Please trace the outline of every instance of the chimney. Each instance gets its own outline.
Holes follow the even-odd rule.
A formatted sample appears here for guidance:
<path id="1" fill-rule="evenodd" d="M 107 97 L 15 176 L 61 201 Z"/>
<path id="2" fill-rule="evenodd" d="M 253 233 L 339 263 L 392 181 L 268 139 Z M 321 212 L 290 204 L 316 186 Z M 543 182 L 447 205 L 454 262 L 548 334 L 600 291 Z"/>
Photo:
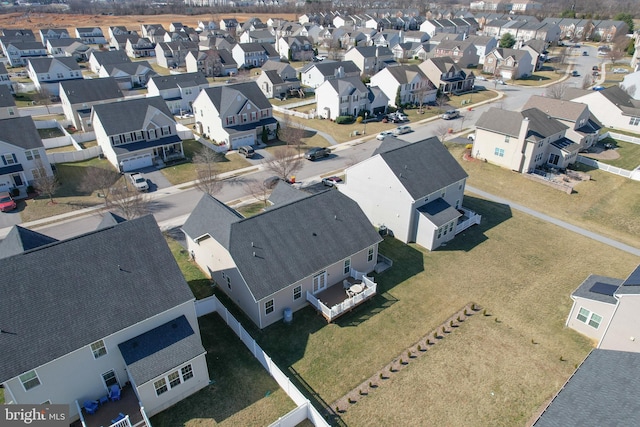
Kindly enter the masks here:
<path id="1" fill-rule="evenodd" d="M 344 68 L 343 66 L 339 66 L 335 71 L 334 75 L 335 75 L 336 78 L 343 78 L 345 73 L 344 72 Z"/>

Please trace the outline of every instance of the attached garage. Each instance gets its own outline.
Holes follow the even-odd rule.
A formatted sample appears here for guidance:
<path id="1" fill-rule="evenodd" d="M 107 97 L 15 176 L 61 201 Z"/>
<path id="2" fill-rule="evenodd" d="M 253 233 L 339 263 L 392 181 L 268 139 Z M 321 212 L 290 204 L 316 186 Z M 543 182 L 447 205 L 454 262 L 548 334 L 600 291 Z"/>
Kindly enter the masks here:
<path id="1" fill-rule="evenodd" d="M 124 172 L 135 171 L 133 170 L 141 169 L 146 167 L 153 166 L 153 158 L 150 152 L 146 154 L 144 154 L 123 159 L 120 161 L 121 171 Z"/>
<path id="2" fill-rule="evenodd" d="M 244 146 L 251 145 L 255 144 L 255 135 L 253 134 L 248 134 L 241 136 L 232 138 L 231 141 L 231 149 L 237 149 L 241 146 Z"/>

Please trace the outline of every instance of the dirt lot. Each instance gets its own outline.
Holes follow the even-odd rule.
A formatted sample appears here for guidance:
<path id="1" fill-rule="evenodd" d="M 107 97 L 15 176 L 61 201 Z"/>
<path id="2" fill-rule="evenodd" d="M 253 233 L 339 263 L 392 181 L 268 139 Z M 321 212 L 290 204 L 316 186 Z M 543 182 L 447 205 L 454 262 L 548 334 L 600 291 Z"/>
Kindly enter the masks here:
<path id="1" fill-rule="evenodd" d="M 75 27 L 89 27 L 98 26 L 102 28 L 103 32 L 107 37 L 109 27 L 122 25 L 131 30 L 140 30 L 141 23 L 161 23 L 168 31 L 170 22 L 180 22 L 191 27 L 195 27 L 199 21 L 219 20 L 225 18 L 235 18 L 242 23 L 252 17 L 256 16 L 265 21 L 272 15 L 252 15 L 239 13 L 227 15 L 223 14 L 183 15 L 140 15 L 118 16 L 36 13 L 24 14 L 20 13 L 0 14 L 0 28 L 28 28 L 36 31 L 42 28 L 66 28 L 70 30 L 70 35 Z M 279 17 L 286 19 L 296 19 L 295 14 L 278 14 Z"/>

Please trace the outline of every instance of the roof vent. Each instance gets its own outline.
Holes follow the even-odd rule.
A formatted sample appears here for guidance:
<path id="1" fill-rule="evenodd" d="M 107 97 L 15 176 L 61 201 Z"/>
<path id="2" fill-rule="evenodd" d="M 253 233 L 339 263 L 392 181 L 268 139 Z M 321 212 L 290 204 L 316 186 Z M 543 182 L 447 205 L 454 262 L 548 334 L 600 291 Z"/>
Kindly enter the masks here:
<path id="1" fill-rule="evenodd" d="M 337 220 L 337 215 L 334 215 L 334 219 Z"/>
<path id="2" fill-rule="evenodd" d="M 314 231 L 312 234 L 314 237 L 317 236 L 317 235 Z"/>
<path id="3" fill-rule="evenodd" d="M 253 241 L 251 243 L 251 247 L 255 247 L 255 245 Z"/>
<path id="4" fill-rule="evenodd" d="M 255 250 L 253 253 L 253 257 L 256 257 L 256 253 Z"/>

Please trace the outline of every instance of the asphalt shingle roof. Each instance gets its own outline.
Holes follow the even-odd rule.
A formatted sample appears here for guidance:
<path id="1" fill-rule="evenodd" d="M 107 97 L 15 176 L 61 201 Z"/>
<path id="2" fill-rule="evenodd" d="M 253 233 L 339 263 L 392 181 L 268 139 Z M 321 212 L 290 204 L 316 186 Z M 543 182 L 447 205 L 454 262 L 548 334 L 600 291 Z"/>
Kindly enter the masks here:
<path id="1" fill-rule="evenodd" d="M 462 216 L 462 214 L 442 198 L 438 198 L 418 208 L 418 211 L 427 217 L 436 227 L 440 227 Z"/>
<path id="2" fill-rule="evenodd" d="M 132 376 L 135 383 L 141 385 L 206 352 L 195 332 L 184 315 L 181 316 L 118 345 L 120 351 L 127 366 L 127 372 Z"/>
<path id="3" fill-rule="evenodd" d="M 426 79 L 426 77 L 422 70 L 417 65 L 413 64 L 414 65 L 403 65 L 390 67 L 386 67 L 385 70 L 387 70 L 399 84 L 406 84 L 410 82 L 415 78 L 416 74 L 420 76 L 421 79 Z"/>
<path id="4" fill-rule="evenodd" d="M 0 346 L 2 353 L 0 360 L 0 383 L 5 381 L 140 322 L 194 299 L 190 290 L 153 217 L 149 215 L 110 227 L 51 244 L 3 259 L 0 263 L 0 276 L 12 279 L 0 281 L 0 324 L 4 333 L 0 334 Z"/>
<path id="5" fill-rule="evenodd" d="M 11 92 L 8 85 L 0 85 L 0 107 L 14 107 L 16 106 L 15 99 L 11 93 Z"/>
<path id="6" fill-rule="evenodd" d="M 69 80 L 60 82 L 62 92 L 64 92 L 71 105 L 96 102 L 101 101 L 106 101 L 115 100 L 121 98 L 125 98 L 116 81 L 112 76 L 107 78 Z"/>
<path id="7" fill-rule="evenodd" d="M 238 99 L 239 96 L 248 99 L 256 105 L 260 109 L 266 109 L 271 108 L 271 104 L 254 81 L 229 85 L 210 87 L 203 90 L 211 100 L 213 104 L 220 113 L 226 112 L 227 108 Z"/>
<path id="8" fill-rule="evenodd" d="M 336 190 L 328 190 L 279 206 L 275 206 L 260 214 L 244 219 L 236 219 L 229 213 L 224 213 L 222 206 L 215 206 L 212 212 L 209 207 L 222 204 L 206 194 L 202 199 L 212 199 L 198 204 L 182 229 L 191 237 L 201 236 L 208 233 L 227 247 L 255 300 L 259 301 L 292 284 L 381 241 L 380 237 L 356 202 Z M 221 222 L 219 214 L 223 216 Z"/>
<path id="9" fill-rule="evenodd" d="M 640 264 L 624 281 L 622 285 L 615 294 L 640 294 Z"/>
<path id="10" fill-rule="evenodd" d="M 0 259 L 14 255 L 52 243 L 57 242 L 57 240 L 53 238 L 31 230 L 15 225 L 11 229 L 5 238 L 0 243 Z"/>
<path id="11" fill-rule="evenodd" d="M 601 293 L 593 292 L 590 289 L 597 283 L 602 283 L 614 286 L 617 288 L 623 283 L 623 280 L 604 276 L 594 275 L 590 275 L 572 294 L 573 297 L 578 297 L 602 302 L 612 304 L 616 304 L 617 302 L 616 298 L 611 295 L 605 295 Z"/>
<path id="12" fill-rule="evenodd" d="M 383 152 L 386 140 L 381 145 L 382 150 L 373 155 L 379 154 L 406 189 L 412 198 L 416 200 L 461 180 L 467 178 L 468 175 L 437 137 L 432 137 L 421 141 L 404 145 L 397 148 L 398 141 L 390 141 L 390 146 L 397 147 Z"/>
<path id="13" fill-rule="evenodd" d="M 78 63 L 73 57 L 56 57 L 54 58 L 31 58 L 27 61 L 30 62 L 32 67 L 36 73 L 46 73 L 50 71 L 52 65 L 56 62 L 58 62 L 62 64 L 66 67 L 71 70 L 80 70 Z"/>
<path id="14" fill-rule="evenodd" d="M 517 138 L 521 129 L 523 118 L 529 118 L 529 125 L 526 139 L 537 140 L 561 132 L 569 127 L 550 117 L 545 113 L 535 108 L 530 108 L 521 112 L 515 112 L 492 107 L 481 115 L 476 124 L 477 128 L 483 129 Z"/>
<path id="15" fill-rule="evenodd" d="M 532 95 L 524 105 L 523 110 L 526 110 L 530 108 L 536 108 L 546 113 L 552 117 L 559 119 L 575 122 L 579 117 L 588 107 L 586 104 L 568 101 L 535 95 Z"/>
<path id="16" fill-rule="evenodd" d="M 190 87 L 202 85 L 208 85 L 208 81 L 204 75 L 200 71 L 196 72 L 177 74 L 166 76 L 156 76 L 151 79 L 155 85 L 159 90 L 165 90 L 179 87 Z"/>
<path id="17" fill-rule="evenodd" d="M 173 116 L 165 102 L 160 96 L 146 98 L 136 99 L 132 99 L 93 106 L 93 112 L 99 119 L 107 135 L 116 135 L 126 132 L 140 130 L 150 114 L 159 112 L 173 120 Z"/>
<path id="18" fill-rule="evenodd" d="M 39 134 L 31 117 L 27 116 L 28 117 L 14 117 L 0 120 L 0 140 L 26 150 L 36 148 L 42 148 L 43 144 Z"/>
<path id="19" fill-rule="evenodd" d="M 537 427 L 558 427 L 577 426 L 590 427 L 613 426 L 635 426 L 640 425 L 640 411 L 637 410 L 640 397 L 640 382 L 635 374 L 640 364 L 640 353 L 598 349 L 594 349 L 584 361 L 547 408 L 533 425 Z"/>

